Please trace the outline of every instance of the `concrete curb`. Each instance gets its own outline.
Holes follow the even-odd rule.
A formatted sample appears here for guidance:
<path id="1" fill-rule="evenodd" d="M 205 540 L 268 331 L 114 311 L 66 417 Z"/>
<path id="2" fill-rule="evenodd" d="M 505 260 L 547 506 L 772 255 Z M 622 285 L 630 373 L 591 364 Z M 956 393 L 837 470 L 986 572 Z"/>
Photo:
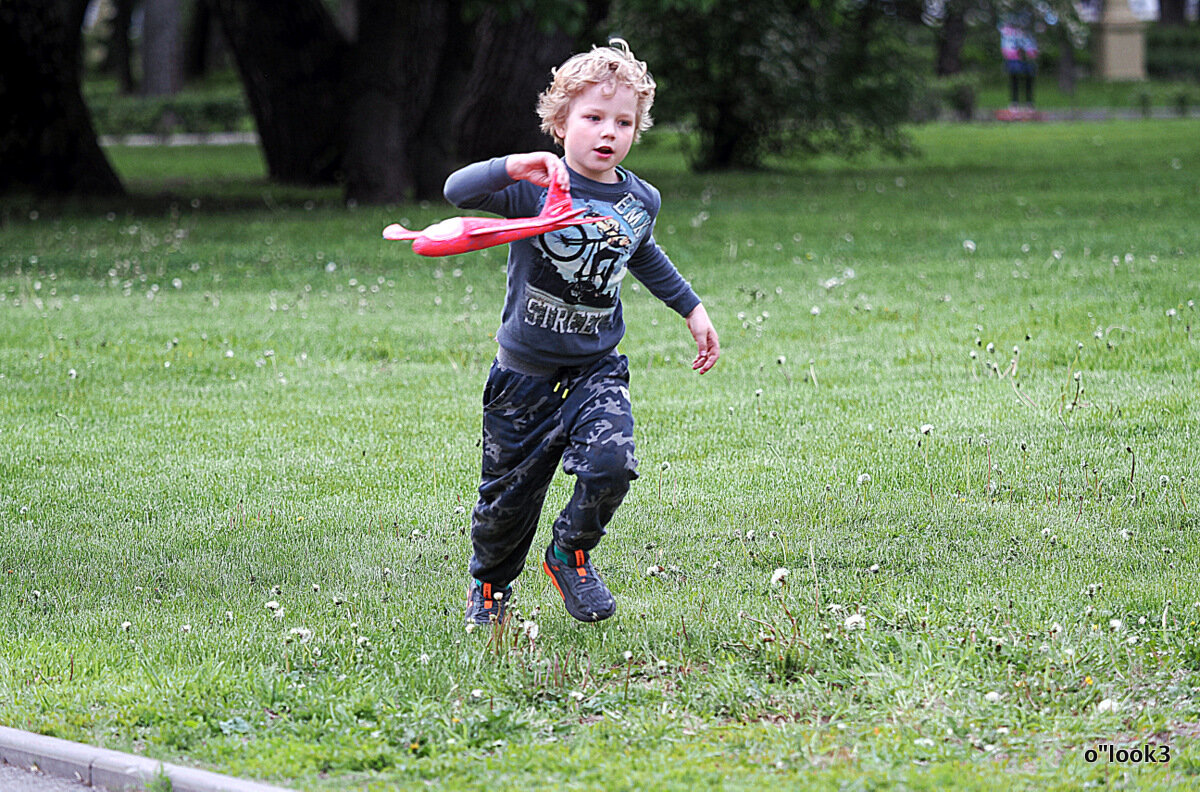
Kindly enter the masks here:
<path id="1" fill-rule="evenodd" d="M 0 761 L 16 766 L 28 768 L 34 766 L 47 775 L 74 780 L 114 792 L 144 789 L 146 784 L 164 774 L 170 781 L 172 792 L 294 792 L 285 788 L 230 777 L 207 771 L 184 767 L 147 758 L 0 726 Z"/>

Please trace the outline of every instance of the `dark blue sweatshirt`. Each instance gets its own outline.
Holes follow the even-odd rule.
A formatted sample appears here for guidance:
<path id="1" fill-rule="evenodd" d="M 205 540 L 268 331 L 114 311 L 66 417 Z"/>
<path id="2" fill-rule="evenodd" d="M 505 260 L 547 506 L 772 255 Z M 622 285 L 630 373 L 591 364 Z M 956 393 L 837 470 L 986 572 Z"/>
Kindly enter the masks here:
<path id="1" fill-rule="evenodd" d="M 653 238 L 653 227 L 661 202 L 659 191 L 626 169 L 617 168 L 622 180 L 614 184 L 597 182 L 570 171 L 572 206 L 590 209 L 584 216 L 605 216 L 613 219 L 577 226 L 510 243 L 507 270 L 507 293 L 497 340 L 506 353 L 535 366 L 585 367 L 613 351 L 625 333 L 620 296 L 621 283 L 628 270 L 668 307 L 686 317 L 701 301 Z M 463 209 L 480 209 L 510 218 L 538 215 L 545 201 L 547 190 L 529 182 L 515 180 L 507 175 L 505 157 L 469 165 L 449 176 L 443 193 L 449 202 Z"/>

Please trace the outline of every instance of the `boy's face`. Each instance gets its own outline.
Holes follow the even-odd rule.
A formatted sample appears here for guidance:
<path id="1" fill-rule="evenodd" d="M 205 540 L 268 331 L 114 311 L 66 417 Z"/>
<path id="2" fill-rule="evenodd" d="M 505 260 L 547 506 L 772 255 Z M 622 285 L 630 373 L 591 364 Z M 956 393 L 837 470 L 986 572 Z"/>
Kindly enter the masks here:
<path id="1" fill-rule="evenodd" d="M 599 182 L 616 183 L 619 179 L 615 168 L 628 154 L 635 136 L 637 124 L 637 95 L 631 87 L 611 84 L 591 84 L 572 99 L 565 122 L 555 127 L 557 135 L 562 139 L 567 164 L 578 173 Z"/>

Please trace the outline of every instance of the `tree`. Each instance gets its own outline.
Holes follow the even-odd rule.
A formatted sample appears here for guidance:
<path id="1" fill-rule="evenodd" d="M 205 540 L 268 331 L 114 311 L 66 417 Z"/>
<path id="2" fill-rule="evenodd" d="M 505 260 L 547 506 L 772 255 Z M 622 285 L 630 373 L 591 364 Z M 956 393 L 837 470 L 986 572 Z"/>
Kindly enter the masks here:
<path id="1" fill-rule="evenodd" d="M 1183 26 L 1187 25 L 1187 17 L 1186 12 L 1187 0 L 1160 0 L 1159 5 L 1159 24 L 1166 26 Z"/>
<path id="2" fill-rule="evenodd" d="M 343 83 L 350 49 L 320 0 L 208 0 L 224 31 L 238 69 L 251 111 L 254 115 L 269 176 L 276 181 L 299 184 L 334 184 L 339 174 L 345 146 L 344 120 L 349 104 Z"/>
<path id="3" fill-rule="evenodd" d="M 791 149 L 851 152 L 876 145 L 897 152 L 906 145 L 898 127 L 906 118 L 919 79 L 889 3 L 874 0 L 626 0 L 618 4 L 618 18 L 636 52 L 647 57 L 662 89 L 656 104 L 662 116 L 695 122 L 700 140 L 692 164 L 700 169 L 758 166 L 766 153 Z"/>
<path id="4" fill-rule="evenodd" d="M 420 198 L 437 197 L 458 151 L 499 153 L 544 145 L 533 110 L 535 94 L 546 83 L 550 58 L 556 63 L 571 49 L 563 34 L 537 26 L 537 18 L 561 21 L 608 5 L 594 0 L 587 6 L 544 0 L 513 0 L 498 10 L 477 0 L 359 0 L 348 17 L 358 25 L 355 36 L 340 31 L 330 10 L 319 0 L 208 0 L 226 33 L 256 120 L 270 176 L 277 181 L 305 183 L 344 183 L 348 200 L 372 203 L 397 202 L 414 194 Z"/>
<path id="5" fill-rule="evenodd" d="M 80 90 L 81 68 L 81 27 L 88 0 L 0 0 L 0 192 L 25 189 L 39 193 L 118 194 L 124 191 L 100 147 Z"/>
<path id="6" fill-rule="evenodd" d="M 150 96 L 172 95 L 178 93 L 183 83 L 183 55 L 181 33 L 181 17 L 180 0 L 145 0 L 142 42 L 143 92 Z"/>

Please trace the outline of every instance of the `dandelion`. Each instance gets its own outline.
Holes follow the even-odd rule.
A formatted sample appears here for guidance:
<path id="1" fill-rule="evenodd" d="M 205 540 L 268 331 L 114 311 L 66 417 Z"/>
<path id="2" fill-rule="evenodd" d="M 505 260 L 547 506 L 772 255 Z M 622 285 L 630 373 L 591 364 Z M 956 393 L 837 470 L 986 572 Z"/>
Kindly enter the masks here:
<path id="1" fill-rule="evenodd" d="M 227 610 L 225 613 L 225 617 L 227 622 L 232 622 L 234 618 L 233 612 Z"/>
<path id="2" fill-rule="evenodd" d="M 920 426 L 920 433 L 923 435 L 929 435 L 932 431 L 934 427 L 930 424 L 927 423 Z"/>
<path id="3" fill-rule="evenodd" d="M 570 691 L 568 695 L 571 698 L 576 701 L 582 701 L 585 696 L 581 691 Z"/>
<path id="4" fill-rule="evenodd" d="M 786 583 L 789 572 L 788 568 L 783 567 L 775 569 L 771 576 L 770 581 L 772 586 L 781 586 Z"/>
<path id="5" fill-rule="evenodd" d="M 633 655 L 631 651 L 627 650 L 623 653 L 623 659 L 627 662 L 631 661 Z"/>
<path id="6" fill-rule="evenodd" d="M 976 251 L 977 247 L 976 243 L 972 240 L 968 239 L 964 240 L 962 244 L 965 251 L 969 253 L 973 253 Z"/>
<path id="7" fill-rule="evenodd" d="M 431 657 L 427 653 L 423 653 L 418 657 L 418 661 L 423 665 L 428 665 L 430 661 Z"/>
<path id="8" fill-rule="evenodd" d="M 860 487 L 868 485 L 871 483 L 871 476 L 867 473 L 861 473 L 857 478 L 857 483 Z"/>
<path id="9" fill-rule="evenodd" d="M 68 378 L 73 380 L 77 378 L 77 372 L 74 368 L 70 368 L 68 372 Z"/>
<path id="10" fill-rule="evenodd" d="M 185 634 L 190 633 L 192 628 L 190 624 L 185 624 L 181 626 L 181 631 Z"/>
<path id="11" fill-rule="evenodd" d="M 522 626 L 522 631 L 527 639 L 532 642 L 538 637 L 539 631 L 539 627 L 537 623 L 533 621 L 525 621 Z"/>
<path id="12" fill-rule="evenodd" d="M 279 610 L 281 606 L 277 601 L 273 600 L 266 602 L 264 607 L 268 610 L 275 612 Z"/>
<path id="13" fill-rule="evenodd" d="M 320 585 L 316 583 L 312 583 L 312 589 L 314 593 L 319 593 L 320 591 Z"/>
<path id="14" fill-rule="evenodd" d="M 813 316 L 820 316 L 821 310 L 819 306 L 814 305 L 810 310 L 810 314 Z"/>
<path id="15" fill-rule="evenodd" d="M 669 461 L 664 461 L 660 467 L 661 472 L 665 473 L 670 471 L 671 465 Z M 756 395 L 761 394 L 761 390 L 756 393 Z"/>
<path id="16" fill-rule="evenodd" d="M 356 644 L 359 648 L 368 649 L 370 648 L 370 643 L 369 639 L 365 636 L 359 636 L 356 640 Z"/>
<path id="17" fill-rule="evenodd" d="M 780 355 L 777 359 L 777 364 L 781 366 L 785 364 L 786 362 L 786 356 Z"/>
<path id="18" fill-rule="evenodd" d="M 1000 693 L 996 691 L 990 691 L 985 694 L 984 698 L 987 702 L 993 704 L 999 703 L 1001 701 L 1002 697 Z"/>
<path id="19" fill-rule="evenodd" d="M 844 621 L 843 626 L 846 631 L 863 630 L 866 628 L 866 622 L 865 617 L 860 614 L 855 613 L 848 616 Z"/>
<path id="20" fill-rule="evenodd" d="M 312 637 L 312 631 L 308 629 L 300 627 L 296 627 L 289 630 L 289 635 L 303 644 L 308 643 Z"/>
<path id="21" fill-rule="evenodd" d="M 470 694 L 473 699 L 478 699 L 482 698 L 483 694 L 482 690 L 478 688 L 472 690 Z"/>
<path id="22" fill-rule="evenodd" d="M 1098 713 L 1115 712 L 1119 710 L 1119 705 L 1114 700 L 1107 698 L 1096 704 L 1096 712 Z"/>
<path id="23" fill-rule="evenodd" d="M 129 632 L 132 626 L 131 622 L 127 621 L 123 621 L 120 626 L 122 631 Z"/>
<path id="24" fill-rule="evenodd" d="M 658 565 L 652 565 L 646 568 L 646 575 L 649 577 L 656 577 L 662 574 L 665 570 L 662 566 Z"/>
<path id="25" fill-rule="evenodd" d="M 873 574 L 878 574 L 880 571 L 880 565 L 876 563 L 871 565 L 868 569 L 869 572 Z"/>
<path id="26" fill-rule="evenodd" d="M 1121 631 L 1124 626 L 1122 620 L 1115 618 L 1109 621 L 1110 628 L 1114 631 Z"/>
<path id="27" fill-rule="evenodd" d="M 995 351 L 995 347 L 994 343 L 990 342 L 986 345 L 985 351 L 992 355 Z"/>

